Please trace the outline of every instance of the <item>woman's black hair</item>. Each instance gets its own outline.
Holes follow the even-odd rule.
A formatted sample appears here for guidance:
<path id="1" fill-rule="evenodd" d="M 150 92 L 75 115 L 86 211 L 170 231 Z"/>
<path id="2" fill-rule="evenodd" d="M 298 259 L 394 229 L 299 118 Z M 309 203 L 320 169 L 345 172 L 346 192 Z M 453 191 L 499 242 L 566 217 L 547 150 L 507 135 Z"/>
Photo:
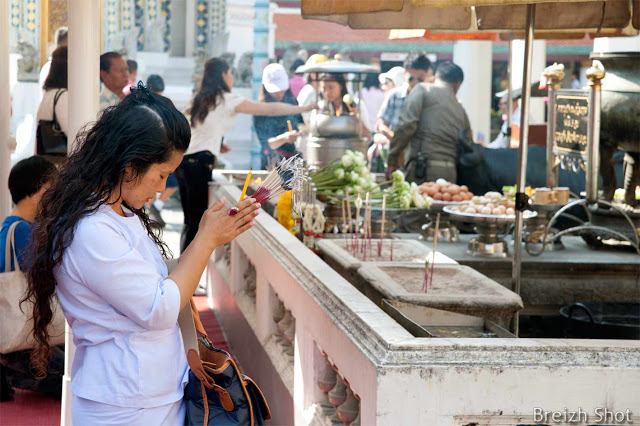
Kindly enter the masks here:
<path id="1" fill-rule="evenodd" d="M 146 173 L 151 165 L 168 161 L 174 153 L 182 153 L 187 150 L 190 139 L 190 126 L 185 117 L 177 110 L 169 99 L 152 93 L 141 84 L 118 104 L 104 110 L 98 121 L 79 132 L 77 143 L 78 147 L 68 158 L 41 199 L 34 224 L 32 243 L 29 248 L 29 262 L 27 270 L 28 290 L 25 299 L 33 302 L 33 312 L 35 347 L 32 353 L 32 364 L 39 376 L 44 378 L 49 351 L 47 327 L 53 318 L 51 304 L 57 282 L 54 273 L 56 267 L 60 265 L 66 250 L 73 242 L 75 227 L 81 219 L 106 204 L 112 195 L 120 193 L 124 181 L 136 181 Z M 153 225 L 144 210 L 132 208 L 122 201 L 124 205 L 138 216 L 152 240 L 157 244 L 165 257 L 170 253 L 160 238 L 160 230 Z"/>
<path id="2" fill-rule="evenodd" d="M 340 98 L 343 110 L 344 111 L 349 111 L 348 106 L 344 103 L 343 99 L 345 95 L 349 94 L 345 78 L 342 74 L 326 73 L 319 76 L 319 81 L 332 81 L 337 83 L 340 85 L 341 91 Z"/>
<path id="3" fill-rule="evenodd" d="M 61 46 L 54 50 L 51 57 L 51 64 L 48 75 L 44 83 L 43 88 L 45 91 L 50 89 L 67 88 L 68 86 L 68 46 Z"/>
<path id="4" fill-rule="evenodd" d="M 191 125 L 195 127 L 204 121 L 210 110 L 215 108 L 223 101 L 224 93 L 230 92 L 231 88 L 226 85 L 222 75 L 230 69 L 228 64 L 223 58 L 212 58 L 206 61 L 202 80 L 200 86 L 192 101 L 191 105 L 187 112 L 191 117 Z"/>
<path id="5" fill-rule="evenodd" d="M 15 164 L 11 169 L 8 180 L 8 184 L 13 203 L 17 204 L 24 199 L 40 191 L 44 185 L 51 180 L 56 172 L 55 165 L 43 157 L 39 156 L 33 156 L 22 160 Z"/>

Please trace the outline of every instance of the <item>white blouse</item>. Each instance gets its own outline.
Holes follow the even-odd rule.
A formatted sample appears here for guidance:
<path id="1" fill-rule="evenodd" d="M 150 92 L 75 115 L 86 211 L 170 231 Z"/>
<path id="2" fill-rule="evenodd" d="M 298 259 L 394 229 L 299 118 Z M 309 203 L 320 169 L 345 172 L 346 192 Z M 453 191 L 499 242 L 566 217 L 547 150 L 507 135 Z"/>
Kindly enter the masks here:
<path id="1" fill-rule="evenodd" d="M 204 151 L 208 151 L 219 158 L 222 141 L 224 134 L 232 128 L 236 115 L 235 108 L 247 99 L 239 95 L 225 92 L 222 101 L 214 109 L 210 109 L 204 121 L 191 128 L 191 140 L 186 155 Z"/>
<path id="2" fill-rule="evenodd" d="M 69 138 L 68 129 L 68 92 L 66 89 L 50 89 L 44 92 L 42 100 L 37 111 L 36 124 L 41 120 L 47 120 L 49 121 L 53 119 L 53 109 L 55 94 L 60 90 L 65 90 L 61 93 L 56 106 L 56 118 L 64 134 Z"/>
<path id="3" fill-rule="evenodd" d="M 76 351 L 72 366 L 71 392 L 78 397 L 121 407 L 150 408 L 179 401 L 183 396 L 183 389 L 188 380 L 188 367 L 177 322 L 180 306 L 180 292 L 175 282 L 167 278 L 167 268 L 159 251 L 136 215 L 125 209 L 127 217 L 119 216 L 109 205 L 103 205 L 93 214 L 84 217 L 78 222 L 72 243 L 65 251 L 61 264 L 54 273 L 57 281 L 56 291 L 66 318 L 73 332 Z"/>

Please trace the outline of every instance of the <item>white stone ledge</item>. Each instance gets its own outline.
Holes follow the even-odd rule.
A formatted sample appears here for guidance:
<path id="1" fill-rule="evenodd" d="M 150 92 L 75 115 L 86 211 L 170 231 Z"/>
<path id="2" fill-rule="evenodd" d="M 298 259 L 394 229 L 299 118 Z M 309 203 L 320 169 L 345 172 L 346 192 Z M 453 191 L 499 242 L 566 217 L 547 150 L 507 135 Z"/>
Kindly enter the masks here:
<path id="1" fill-rule="evenodd" d="M 589 367 L 606 365 L 640 369 L 640 342 L 626 340 L 530 339 L 415 338 L 338 274 L 267 214 L 260 214 L 253 229 L 238 239 L 240 246 L 258 241 L 269 249 L 281 265 L 285 268 L 349 337 L 359 345 L 375 365 L 385 365 L 428 362 L 432 364 L 441 362 L 445 365 L 468 362 L 473 365 L 554 366 Z M 216 189 L 229 200 L 236 201 L 241 191 L 234 186 L 225 185 Z M 453 354 L 457 359 L 451 360 Z"/>

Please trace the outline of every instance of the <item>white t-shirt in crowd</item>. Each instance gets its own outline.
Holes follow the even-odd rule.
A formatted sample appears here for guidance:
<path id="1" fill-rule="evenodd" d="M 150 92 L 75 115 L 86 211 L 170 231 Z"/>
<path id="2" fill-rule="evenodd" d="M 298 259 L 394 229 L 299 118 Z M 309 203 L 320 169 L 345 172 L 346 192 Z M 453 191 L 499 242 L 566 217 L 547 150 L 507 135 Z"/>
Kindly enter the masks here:
<path id="1" fill-rule="evenodd" d="M 78 397 L 120 407 L 147 408 L 170 404 L 182 399 L 184 386 L 188 380 L 188 369 L 180 331 L 177 321 L 180 308 L 180 292 L 176 283 L 168 277 L 168 271 L 159 249 L 147 233 L 138 216 L 123 208 L 127 217 L 120 216 L 108 205 L 102 205 L 95 213 L 85 216 L 78 221 L 71 244 L 65 251 L 61 264 L 53 271 L 57 281 L 56 292 L 66 318 L 72 330 L 76 349 L 72 369 L 71 391 Z"/>
<path id="2" fill-rule="evenodd" d="M 311 85 L 307 83 L 300 91 L 297 97 L 297 101 L 299 106 L 306 106 L 313 105 L 316 101 L 316 89 Z M 300 115 L 302 115 L 303 119 L 306 124 L 309 124 L 309 120 L 311 113 L 309 112 L 304 112 Z"/>
<path id="3" fill-rule="evenodd" d="M 64 90 L 59 97 L 56 106 L 56 119 L 58 122 L 63 133 L 69 138 L 68 129 L 68 91 L 65 89 L 50 89 L 44 92 L 42 100 L 37 111 L 36 122 L 43 120 L 53 120 L 53 107 L 55 95 L 59 90 Z"/>
<path id="4" fill-rule="evenodd" d="M 232 128 L 236 114 L 235 108 L 247 99 L 239 95 L 227 92 L 223 95 L 223 99 L 214 109 L 210 109 L 204 121 L 191 128 L 191 140 L 186 155 L 204 151 L 209 151 L 218 158 L 224 134 Z"/>
<path id="5" fill-rule="evenodd" d="M 385 93 L 378 88 L 368 89 L 370 88 L 363 88 L 361 91 L 361 100 L 366 105 L 368 120 L 369 118 L 369 129 L 373 132 L 375 129 L 376 122 L 376 118 L 385 98 Z M 370 119 L 373 117 L 373 120 Z"/>

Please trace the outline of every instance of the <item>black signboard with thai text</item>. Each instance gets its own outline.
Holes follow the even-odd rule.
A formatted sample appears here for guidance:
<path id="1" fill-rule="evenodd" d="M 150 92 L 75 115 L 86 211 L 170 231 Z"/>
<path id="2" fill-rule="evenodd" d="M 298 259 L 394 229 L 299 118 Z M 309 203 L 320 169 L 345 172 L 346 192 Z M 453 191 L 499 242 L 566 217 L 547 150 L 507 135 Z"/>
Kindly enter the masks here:
<path id="1" fill-rule="evenodd" d="M 589 91 L 571 90 L 557 90 L 555 102 L 555 127 L 553 137 L 553 151 L 555 155 L 576 158 L 587 162 L 588 156 L 588 145 L 589 95 Z"/>

